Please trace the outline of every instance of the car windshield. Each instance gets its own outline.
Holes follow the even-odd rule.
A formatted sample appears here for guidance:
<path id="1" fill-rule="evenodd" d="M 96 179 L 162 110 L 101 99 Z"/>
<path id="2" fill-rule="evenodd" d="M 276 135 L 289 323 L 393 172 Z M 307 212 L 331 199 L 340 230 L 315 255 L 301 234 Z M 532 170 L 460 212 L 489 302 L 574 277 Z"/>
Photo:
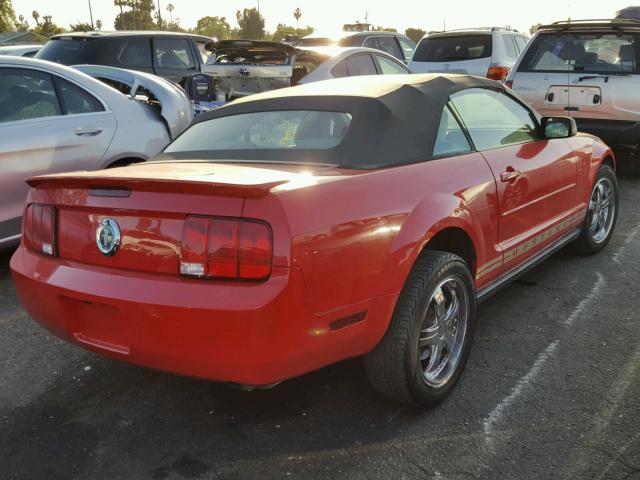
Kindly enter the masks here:
<path id="1" fill-rule="evenodd" d="M 413 57 L 413 61 L 422 62 L 445 62 L 471 60 L 490 57 L 492 53 L 492 36 L 488 34 L 481 34 L 477 35 L 454 35 L 427 37 L 421 41 L 415 51 Z"/>
<path id="2" fill-rule="evenodd" d="M 524 62 L 528 71 L 553 72 L 557 71 L 605 73 L 623 73 L 636 71 L 636 47 L 635 36 L 630 34 L 572 34 L 568 35 L 546 34 L 541 34 L 534 41 Z"/>
<path id="3" fill-rule="evenodd" d="M 94 39 L 82 39 L 67 37 L 63 37 L 51 40 L 35 55 L 36 58 L 59 63 L 66 65 L 75 65 L 96 63 L 97 46 L 98 42 Z"/>
<path id="4" fill-rule="evenodd" d="M 246 113 L 216 118 L 195 124 L 165 149 L 165 153 L 170 154 L 178 153 L 234 150 L 313 149 L 330 149 L 340 144 L 347 133 L 351 120 L 351 115 L 347 113 L 320 111 L 297 111 L 271 111 Z"/>

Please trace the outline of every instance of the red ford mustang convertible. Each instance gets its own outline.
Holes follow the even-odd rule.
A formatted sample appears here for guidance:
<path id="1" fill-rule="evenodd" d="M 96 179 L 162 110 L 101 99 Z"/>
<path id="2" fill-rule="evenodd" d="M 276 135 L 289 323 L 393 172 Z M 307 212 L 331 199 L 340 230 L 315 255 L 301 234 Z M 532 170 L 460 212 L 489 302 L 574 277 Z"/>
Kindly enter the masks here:
<path id="1" fill-rule="evenodd" d="M 106 356 L 158 369 L 252 387 L 267 386 L 350 357 L 364 356 L 369 381 L 384 395 L 406 402 L 431 405 L 443 399 L 459 378 L 473 342 L 476 303 L 570 242 L 586 253 L 596 253 L 608 243 L 619 211 L 613 152 L 597 138 L 577 133 L 573 119 L 561 117 L 541 118 L 509 90 L 489 80 L 465 76 L 417 75 L 340 79 L 257 95 L 204 115 L 169 146 L 157 161 L 111 170 L 33 178 L 24 214 L 22 244 L 10 262 L 18 293 L 31 316 L 56 335 Z"/>

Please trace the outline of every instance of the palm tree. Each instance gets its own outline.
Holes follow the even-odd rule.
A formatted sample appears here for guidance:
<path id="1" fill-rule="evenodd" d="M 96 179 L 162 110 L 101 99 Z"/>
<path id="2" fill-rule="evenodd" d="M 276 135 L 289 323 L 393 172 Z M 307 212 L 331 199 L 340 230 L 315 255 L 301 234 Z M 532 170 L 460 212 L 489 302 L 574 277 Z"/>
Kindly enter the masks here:
<path id="1" fill-rule="evenodd" d="M 301 10 L 298 6 L 294 11 L 293 15 L 296 20 L 296 29 L 300 28 L 299 27 L 299 19 L 301 18 L 302 14 Z"/>
<path id="2" fill-rule="evenodd" d="M 166 6 L 166 10 L 169 12 L 170 16 L 170 23 L 173 24 L 172 13 L 173 12 L 175 7 L 171 4 L 169 4 Z"/>

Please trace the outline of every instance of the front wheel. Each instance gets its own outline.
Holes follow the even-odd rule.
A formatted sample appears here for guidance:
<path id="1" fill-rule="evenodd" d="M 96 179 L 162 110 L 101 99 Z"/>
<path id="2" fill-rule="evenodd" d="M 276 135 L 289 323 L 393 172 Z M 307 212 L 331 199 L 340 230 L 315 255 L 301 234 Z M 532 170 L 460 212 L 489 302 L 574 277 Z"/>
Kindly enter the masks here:
<path id="1" fill-rule="evenodd" d="M 602 164 L 593 186 L 589 201 L 585 222 L 579 238 L 576 242 L 579 251 L 588 254 L 595 254 L 604 248 L 612 236 L 617 219 L 619 195 L 617 178 L 609 165 Z"/>
<path id="2" fill-rule="evenodd" d="M 365 357 L 365 369 L 372 386 L 385 396 L 406 403 L 432 406 L 444 399 L 458 380 L 468 356 L 475 327 L 475 309 L 476 303 L 474 283 L 467 264 L 458 256 L 441 251 L 425 251 L 419 257 L 402 292 L 386 334 L 376 348 Z"/>

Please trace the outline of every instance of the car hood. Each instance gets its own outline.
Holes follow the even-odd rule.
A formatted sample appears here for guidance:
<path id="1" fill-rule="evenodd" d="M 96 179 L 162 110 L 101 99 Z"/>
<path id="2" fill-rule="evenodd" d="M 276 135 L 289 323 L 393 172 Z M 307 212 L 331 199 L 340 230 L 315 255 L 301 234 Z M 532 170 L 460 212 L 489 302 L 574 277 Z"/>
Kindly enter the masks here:
<path id="1" fill-rule="evenodd" d="M 189 126 L 193 118 L 191 103 L 185 92 L 177 85 L 165 79 L 148 73 L 97 65 L 75 65 L 74 68 L 99 80 L 106 79 L 126 85 L 130 88 L 129 94 L 133 99 L 144 89 L 151 93 L 160 105 L 160 112 L 166 123 L 173 140 Z"/>

